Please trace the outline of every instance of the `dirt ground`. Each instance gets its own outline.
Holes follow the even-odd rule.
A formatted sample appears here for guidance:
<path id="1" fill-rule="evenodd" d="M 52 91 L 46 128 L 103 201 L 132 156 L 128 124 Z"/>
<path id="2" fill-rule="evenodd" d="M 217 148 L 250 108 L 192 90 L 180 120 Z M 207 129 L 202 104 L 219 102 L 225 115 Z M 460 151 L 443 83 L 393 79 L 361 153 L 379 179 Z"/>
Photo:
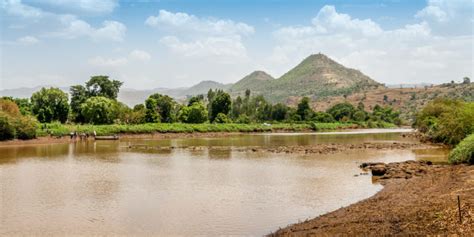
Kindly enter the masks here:
<path id="1" fill-rule="evenodd" d="M 474 166 L 460 165 L 453 166 L 447 165 L 436 165 L 412 161 L 388 164 L 372 164 L 375 170 L 380 169 L 384 171 L 373 177 L 375 182 L 381 182 L 385 187 L 374 196 L 349 206 L 301 223 L 294 224 L 269 235 L 274 236 L 416 236 L 441 235 L 474 236 Z M 458 195 L 460 199 L 461 217 L 460 222 L 458 207 Z"/>

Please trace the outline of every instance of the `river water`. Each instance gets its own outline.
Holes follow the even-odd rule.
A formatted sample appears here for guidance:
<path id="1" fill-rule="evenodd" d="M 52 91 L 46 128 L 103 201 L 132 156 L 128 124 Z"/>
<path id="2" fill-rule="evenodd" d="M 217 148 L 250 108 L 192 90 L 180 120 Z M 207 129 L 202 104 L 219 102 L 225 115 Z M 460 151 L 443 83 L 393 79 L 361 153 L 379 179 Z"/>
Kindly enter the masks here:
<path id="1" fill-rule="evenodd" d="M 371 196 L 382 188 L 379 184 L 372 183 L 370 175 L 360 175 L 359 163 L 370 161 L 388 162 L 415 159 L 442 161 L 446 159 L 447 151 L 438 149 L 383 151 L 354 151 L 324 155 L 317 154 L 303 155 L 245 151 L 233 148 L 245 146 L 306 145 L 321 143 L 391 142 L 395 141 L 414 142 L 399 135 L 409 130 L 358 130 L 335 133 L 248 134 L 216 138 L 156 139 L 122 139 L 118 141 L 92 141 L 61 144 L 12 146 L 0 146 L 0 235 L 263 235 L 292 223 L 305 220 L 350 204 Z M 198 146 L 202 149 L 184 149 L 190 146 Z"/>

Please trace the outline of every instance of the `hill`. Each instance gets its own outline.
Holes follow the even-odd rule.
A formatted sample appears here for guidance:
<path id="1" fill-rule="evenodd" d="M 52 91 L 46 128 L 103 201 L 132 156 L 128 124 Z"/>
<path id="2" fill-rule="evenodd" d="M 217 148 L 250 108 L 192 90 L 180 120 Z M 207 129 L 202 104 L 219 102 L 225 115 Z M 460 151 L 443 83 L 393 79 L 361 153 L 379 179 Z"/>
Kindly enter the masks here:
<path id="1" fill-rule="evenodd" d="M 186 97 L 201 94 L 206 94 L 209 89 L 220 89 L 227 90 L 232 84 L 224 84 L 212 81 L 203 81 L 199 83 L 190 87 L 174 88 L 156 88 L 148 90 L 140 90 L 125 88 L 121 89 L 118 95 L 118 100 L 130 106 L 133 106 L 137 104 L 144 103 L 145 99 L 152 94 L 156 93 L 165 94 L 170 96 L 178 100 L 184 100 Z M 0 96 L 10 96 L 16 98 L 30 98 L 33 93 L 40 90 L 43 87 L 52 87 L 46 85 L 44 86 L 39 86 L 28 88 L 21 88 L 0 90 Z M 60 87 L 61 90 L 69 94 L 69 87 Z"/>
<path id="2" fill-rule="evenodd" d="M 377 104 L 383 106 L 390 106 L 397 110 L 399 110 L 403 119 L 408 120 L 413 120 L 415 113 L 425 106 L 428 102 L 436 98 L 444 98 L 459 99 L 467 101 L 474 101 L 474 83 L 467 84 L 459 83 L 453 84 L 445 84 L 434 86 L 428 86 L 413 88 L 390 88 L 380 87 L 376 89 L 368 90 L 354 93 L 345 97 L 343 96 L 332 96 L 313 100 L 312 105 L 313 109 L 320 111 L 324 111 L 335 104 L 340 103 L 345 101 L 357 106 L 359 102 L 363 103 L 366 109 L 370 111 Z M 291 97 L 288 101 L 290 105 L 296 106 L 301 97 Z"/>
<path id="3" fill-rule="evenodd" d="M 223 84 L 218 82 L 212 81 L 201 81 L 201 82 L 193 86 L 188 88 L 181 93 L 180 96 L 183 97 L 196 95 L 201 94 L 207 94 L 210 88 L 211 89 L 219 89 L 226 90 L 230 88 L 232 84 Z"/>
<path id="4" fill-rule="evenodd" d="M 238 94 L 245 90 L 250 89 L 253 93 L 258 94 L 260 94 L 269 83 L 274 80 L 274 78 L 265 72 L 261 71 L 255 71 L 250 74 L 246 76 L 245 77 L 234 84 L 229 88 L 229 92 L 233 94 Z"/>
<path id="5" fill-rule="evenodd" d="M 263 94 L 271 101 L 277 101 L 284 102 L 288 97 L 295 96 L 307 96 L 317 98 L 335 95 L 349 94 L 359 91 L 376 88 L 382 85 L 357 70 L 345 67 L 323 54 L 316 54 L 308 57 L 295 67 L 279 78 L 274 80 L 267 74 L 263 72 L 255 72 L 245 77 L 233 85 L 229 90 L 234 94 L 242 94 L 246 89 L 250 89 L 258 94 Z"/>

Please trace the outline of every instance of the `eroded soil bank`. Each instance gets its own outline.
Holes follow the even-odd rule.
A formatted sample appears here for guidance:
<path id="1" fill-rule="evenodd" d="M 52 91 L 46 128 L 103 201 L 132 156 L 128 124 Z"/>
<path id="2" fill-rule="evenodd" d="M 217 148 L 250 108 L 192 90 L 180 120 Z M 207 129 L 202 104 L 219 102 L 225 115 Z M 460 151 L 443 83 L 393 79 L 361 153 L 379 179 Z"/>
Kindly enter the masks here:
<path id="1" fill-rule="evenodd" d="M 372 197 L 349 206 L 304 222 L 291 225 L 272 234 L 276 236 L 332 236 L 336 235 L 359 236 L 406 236 L 445 235 L 456 234 L 462 236 L 472 236 L 474 232 L 474 166 L 460 165 L 453 166 L 447 165 L 435 165 L 425 162 L 408 161 L 404 162 L 385 164 L 379 163 L 361 165 L 366 169 L 372 170 L 374 182 L 379 182 L 384 185 L 384 189 Z M 461 221 L 459 216 L 458 205 L 458 196 L 460 197 Z"/>

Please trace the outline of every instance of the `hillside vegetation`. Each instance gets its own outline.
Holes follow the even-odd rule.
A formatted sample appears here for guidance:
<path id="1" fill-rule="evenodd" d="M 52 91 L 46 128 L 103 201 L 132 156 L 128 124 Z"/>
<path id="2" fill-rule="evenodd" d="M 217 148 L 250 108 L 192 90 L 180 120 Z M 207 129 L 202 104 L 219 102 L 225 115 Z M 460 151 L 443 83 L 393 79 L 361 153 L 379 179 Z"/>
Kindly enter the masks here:
<path id="1" fill-rule="evenodd" d="M 244 78 L 230 87 L 229 91 L 233 94 L 238 94 L 242 95 L 246 89 L 252 89 L 255 93 L 264 95 L 265 98 L 273 102 L 285 102 L 289 96 L 297 96 L 324 97 L 334 95 L 342 95 L 379 87 L 381 84 L 373 80 L 359 71 L 354 69 L 347 68 L 331 59 L 323 54 L 316 54 L 308 57 L 295 67 L 279 78 L 274 80 L 267 74 L 263 72 L 255 72 Z M 264 78 L 264 80 L 259 80 L 259 78 Z"/>
<path id="2" fill-rule="evenodd" d="M 388 88 L 380 87 L 376 89 L 369 90 L 358 92 L 345 96 L 341 95 L 337 96 L 331 96 L 323 98 L 312 98 L 313 100 L 312 106 L 314 110 L 322 111 L 338 103 L 345 102 L 351 103 L 355 106 L 361 102 L 363 103 L 368 110 L 372 110 L 377 105 L 390 106 L 399 111 L 400 111 L 402 120 L 413 121 L 418 110 L 419 111 L 431 101 L 437 98 L 443 98 L 456 99 L 470 102 L 474 101 L 474 83 L 450 83 L 436 86 L 428 86 L 416 88 Z M 301 98 L 299 97 L 291 97 L 287 100 L 289 105 L 296 105 Z"/>

